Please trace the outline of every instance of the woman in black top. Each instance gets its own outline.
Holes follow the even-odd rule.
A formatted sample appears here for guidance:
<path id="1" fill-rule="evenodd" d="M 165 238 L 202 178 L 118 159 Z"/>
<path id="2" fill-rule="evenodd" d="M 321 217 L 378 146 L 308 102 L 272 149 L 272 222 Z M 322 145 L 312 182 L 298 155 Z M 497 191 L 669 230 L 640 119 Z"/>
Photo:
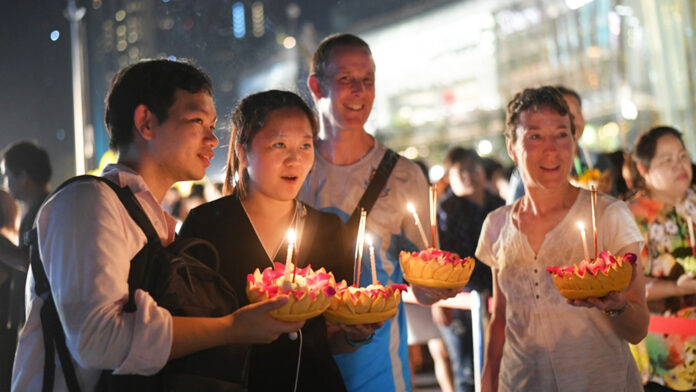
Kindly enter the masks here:
<path id="1" fill-rule="evenodd" d="M 184 222 L 179 234 L 209 240 L 217 247 L 220 255 L 220 271 L 238 293 L 241 307 L 249 303 L 245 294 L 247 275 L 257 269 L 262 270 L 278 262 L 284 263 L 287 249 L 286 233 L 290 227 L 295 228 L 298 238 L 296 262 L 299 268 L 311 264 L 314 270 L 323 267 L 334 274 L 337 281 L 351 279 L 352 263 L 344 225 L 337 216 L 317 211 L 295 200 L 305 178 L 313 165 L 314 157 L 313 141 L 317 131 L 316 121 L 311 110 L 299 96 L 289 92 L 272 90 L 251 95 L 242 100 L 233 114 L 233 125 L 224 191 L 227 196 L 193 209 Z M 296 381 L 295 375 L 300 345 L 302 350 L 297 389 L 303 391 L 342 391 L 346 388 L 331 354 L 347 351 L 342 334 L 338 328 L 328 328 L 322 316 L 307 320 L 301 331 L 300 339 L 291 340 L 287 334 L 267 345 L 255 345 L 250 347 L 248 359 L 248 383 L 250 391 L 292 391 Z M 356 328 L 349 337 L 357 340 L 364 338 Z"/>

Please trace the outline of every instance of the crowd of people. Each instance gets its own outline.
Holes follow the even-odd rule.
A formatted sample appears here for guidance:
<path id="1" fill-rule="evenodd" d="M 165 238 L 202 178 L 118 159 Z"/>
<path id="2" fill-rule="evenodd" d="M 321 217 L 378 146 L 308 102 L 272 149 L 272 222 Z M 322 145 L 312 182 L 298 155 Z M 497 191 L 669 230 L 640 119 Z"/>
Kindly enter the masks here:
<path id="1" fill-rule="evenodd" d="M 204 186 L 194 186 L 189 197 L 181 200 L 171 189 L 176 182 L 201 180 L 218 144 L 212 80 L 198 66 L 186 60 L 148 59 L 123 68 L 114 78 L 105 102 L 105 121 L 119 162 L 106 167 L 101 175 L 113 185 L 84 178 L 70 181 L 49 195 L 50 167 L 47 152 L 30 142 L 19 142 L 3 150 L 1 160 L 7 191 L 0 191 L 0 390 L 33 391 L 113 390 L 128 384 L 128 390 L 323 391 L 412 391 L 408 330 L 440 342 L 431 346 L 442 391 L 473 391 L 475 387 L 471 312 L 437 304 L 462 290 L 409 285 L 420 311 L 399 307 L 396 316 L 383 322 L 353 325 L 329 323 L 321 316 L 304 321 L 280 321 L 268 313 L 289 301 L 284 295 L 251 304 L 246 297 L 247 274 L 289 260 L 289 227 L 303 234 L 295 246 L 298 266 L 323 267 L 339 280 L 352 281 L 356 214 L 367 209 L 366 229 L 375 245 L 375 275 L 383 285 L 405 283 L 398 253 L 427 247 L 405 206 L 411 202 L 428 225 L 428 178 L 417 164 L 397 155 L 364 130 L 375 98 L 375 64 L 368 44 L 351 33 L 325 37 L 312 56 L 307 83 L 315 109 L 293 92 L 270 90 L 245 96 L 232 111 L 225 180 L 214 197 L 207 197 Z M 563 85 L 520 90 L 507 105 L 505 139 L 514 170 L 461 146 L 454 146 L 445 157 L 445 176 L 438 182 L 437 225 L 441 249 L 476 258 L 476 265 L 466 290 L 494 299 L 487 326 L 481 387 L 483 391 L 680 391 L 696 389 L 696 337 L 647 333 L 650 313 L 696 319 L 696 247 L 689 235 L 696 217 L 696 200 L 691 159 L 679 131 L 662 125 L 639 135 L 632 152 L 606 155 L 580 151 L 578 143 L 585 126 L 580 95 Z M 168 249 L 191 239 L 203 239 L 216 250 L 216 273 L 232 309 L 222 315 L 189 302 L 176 309 L 165 307 L 161 292 L 134 286 L 133 271 L 152 244 Z M 597 201 L 598 248 L 619 255 L 630 253 L 640 255 L 628 289 L 598 298 L 564 300 L 545 268 L 577 263 L 585 257 L 574 221 L 591 221 L 590 192 L 572 181 L 592 167 L 607 174 Z M 364 202 L 377 174 L 387 176 L 373 203 Z M 211 254 L 199 249 L 186 256 L 206 261 Z M 363 285 L 374 283 L 368 267 L 359 277 Z M 133 201 L 141 215 L 133 214 Z"/>

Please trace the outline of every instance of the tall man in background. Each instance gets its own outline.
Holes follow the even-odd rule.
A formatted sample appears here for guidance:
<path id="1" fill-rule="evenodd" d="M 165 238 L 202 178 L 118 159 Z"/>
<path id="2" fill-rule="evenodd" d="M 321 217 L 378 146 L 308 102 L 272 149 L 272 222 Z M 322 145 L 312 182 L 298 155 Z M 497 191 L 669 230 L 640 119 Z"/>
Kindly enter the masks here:
<path id="1" fill-rule="evenodd" d="M 337 34 L 325 38 L 320 44 L 313 56 L 308 84 L 318 110 L 321 134 L 316 144 L 315 165 L 307 178 L 300 197 L 314 208 L 335 213 L 345 221 L 350 217 L 367 187 L 387 148 L 366 132 L 364 127 L 372 108 L 375 95 L 375 66 L 369 46 L 359 37 L 349 34 Z M 385 285 L 404 282 L 398 259 L 399 251 L 424 248 L 413 219 L 405 207 L 409 201 L 414 204 L 422 222 L 428 224 L 427 181 L 417 164 L 399 158 L 368 217 L 366 226 L 375 246 L 378 281 Z M 411 389 L 404 309 L 401 303 L 398 314 L 375 331 L 374 337 L 357 341 L 346 335 L 351 345 L 362 345 L 357 351 L 335 356 L 348 391 L 402 391 Z M 456 294 L 446 290 L 432 290 L 414 286 L 414 293 L 420 302 L 428 305 L 442 298 Z M 361 287 L 371 283 L 369 268 L 362 268 Z"/>

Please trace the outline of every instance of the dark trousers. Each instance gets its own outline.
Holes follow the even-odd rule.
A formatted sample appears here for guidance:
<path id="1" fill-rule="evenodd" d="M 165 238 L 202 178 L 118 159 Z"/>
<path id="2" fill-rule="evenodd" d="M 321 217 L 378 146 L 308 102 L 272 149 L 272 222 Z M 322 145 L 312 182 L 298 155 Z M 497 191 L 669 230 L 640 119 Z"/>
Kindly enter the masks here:
<path id="1" fill-rule="evenodd" d="M 18 335 L 17 329 L 11 328 L 7 328 L 3 325 L 0 329 L 0 392 L 10 391 L 11 383 L 12 371 Z"/>

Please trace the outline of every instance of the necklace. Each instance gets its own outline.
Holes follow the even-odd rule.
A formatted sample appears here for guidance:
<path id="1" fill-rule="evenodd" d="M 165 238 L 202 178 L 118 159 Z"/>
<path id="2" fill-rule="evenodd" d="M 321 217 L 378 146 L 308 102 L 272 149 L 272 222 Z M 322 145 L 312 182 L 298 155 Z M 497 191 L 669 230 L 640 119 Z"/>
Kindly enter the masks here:
<path id="1" fill-rule="evenodd" d="M 297 233 L 297 237 L 300 240 L 304 224 L 304 218 L 307 212 L 303 204 L 294 199 L 295 207 L 291 221 L 288 227 L 294 226 L 295 232 Z M 281 240 L 275 250 L 272 256 L 267 253 L 252 219 L 245 207 L 243 202 L 240 198 L 240 204 L 248 219 L 257 238 L 264 249 L 264 254 L 266 254 L 268 260 L 272 267 L 274 267 L 274 261 L 284 241 L 285 240 Z M 295 254 L 298 254 L 299 250 L 300 241 L 298 240 L 295 246 Z"/>

